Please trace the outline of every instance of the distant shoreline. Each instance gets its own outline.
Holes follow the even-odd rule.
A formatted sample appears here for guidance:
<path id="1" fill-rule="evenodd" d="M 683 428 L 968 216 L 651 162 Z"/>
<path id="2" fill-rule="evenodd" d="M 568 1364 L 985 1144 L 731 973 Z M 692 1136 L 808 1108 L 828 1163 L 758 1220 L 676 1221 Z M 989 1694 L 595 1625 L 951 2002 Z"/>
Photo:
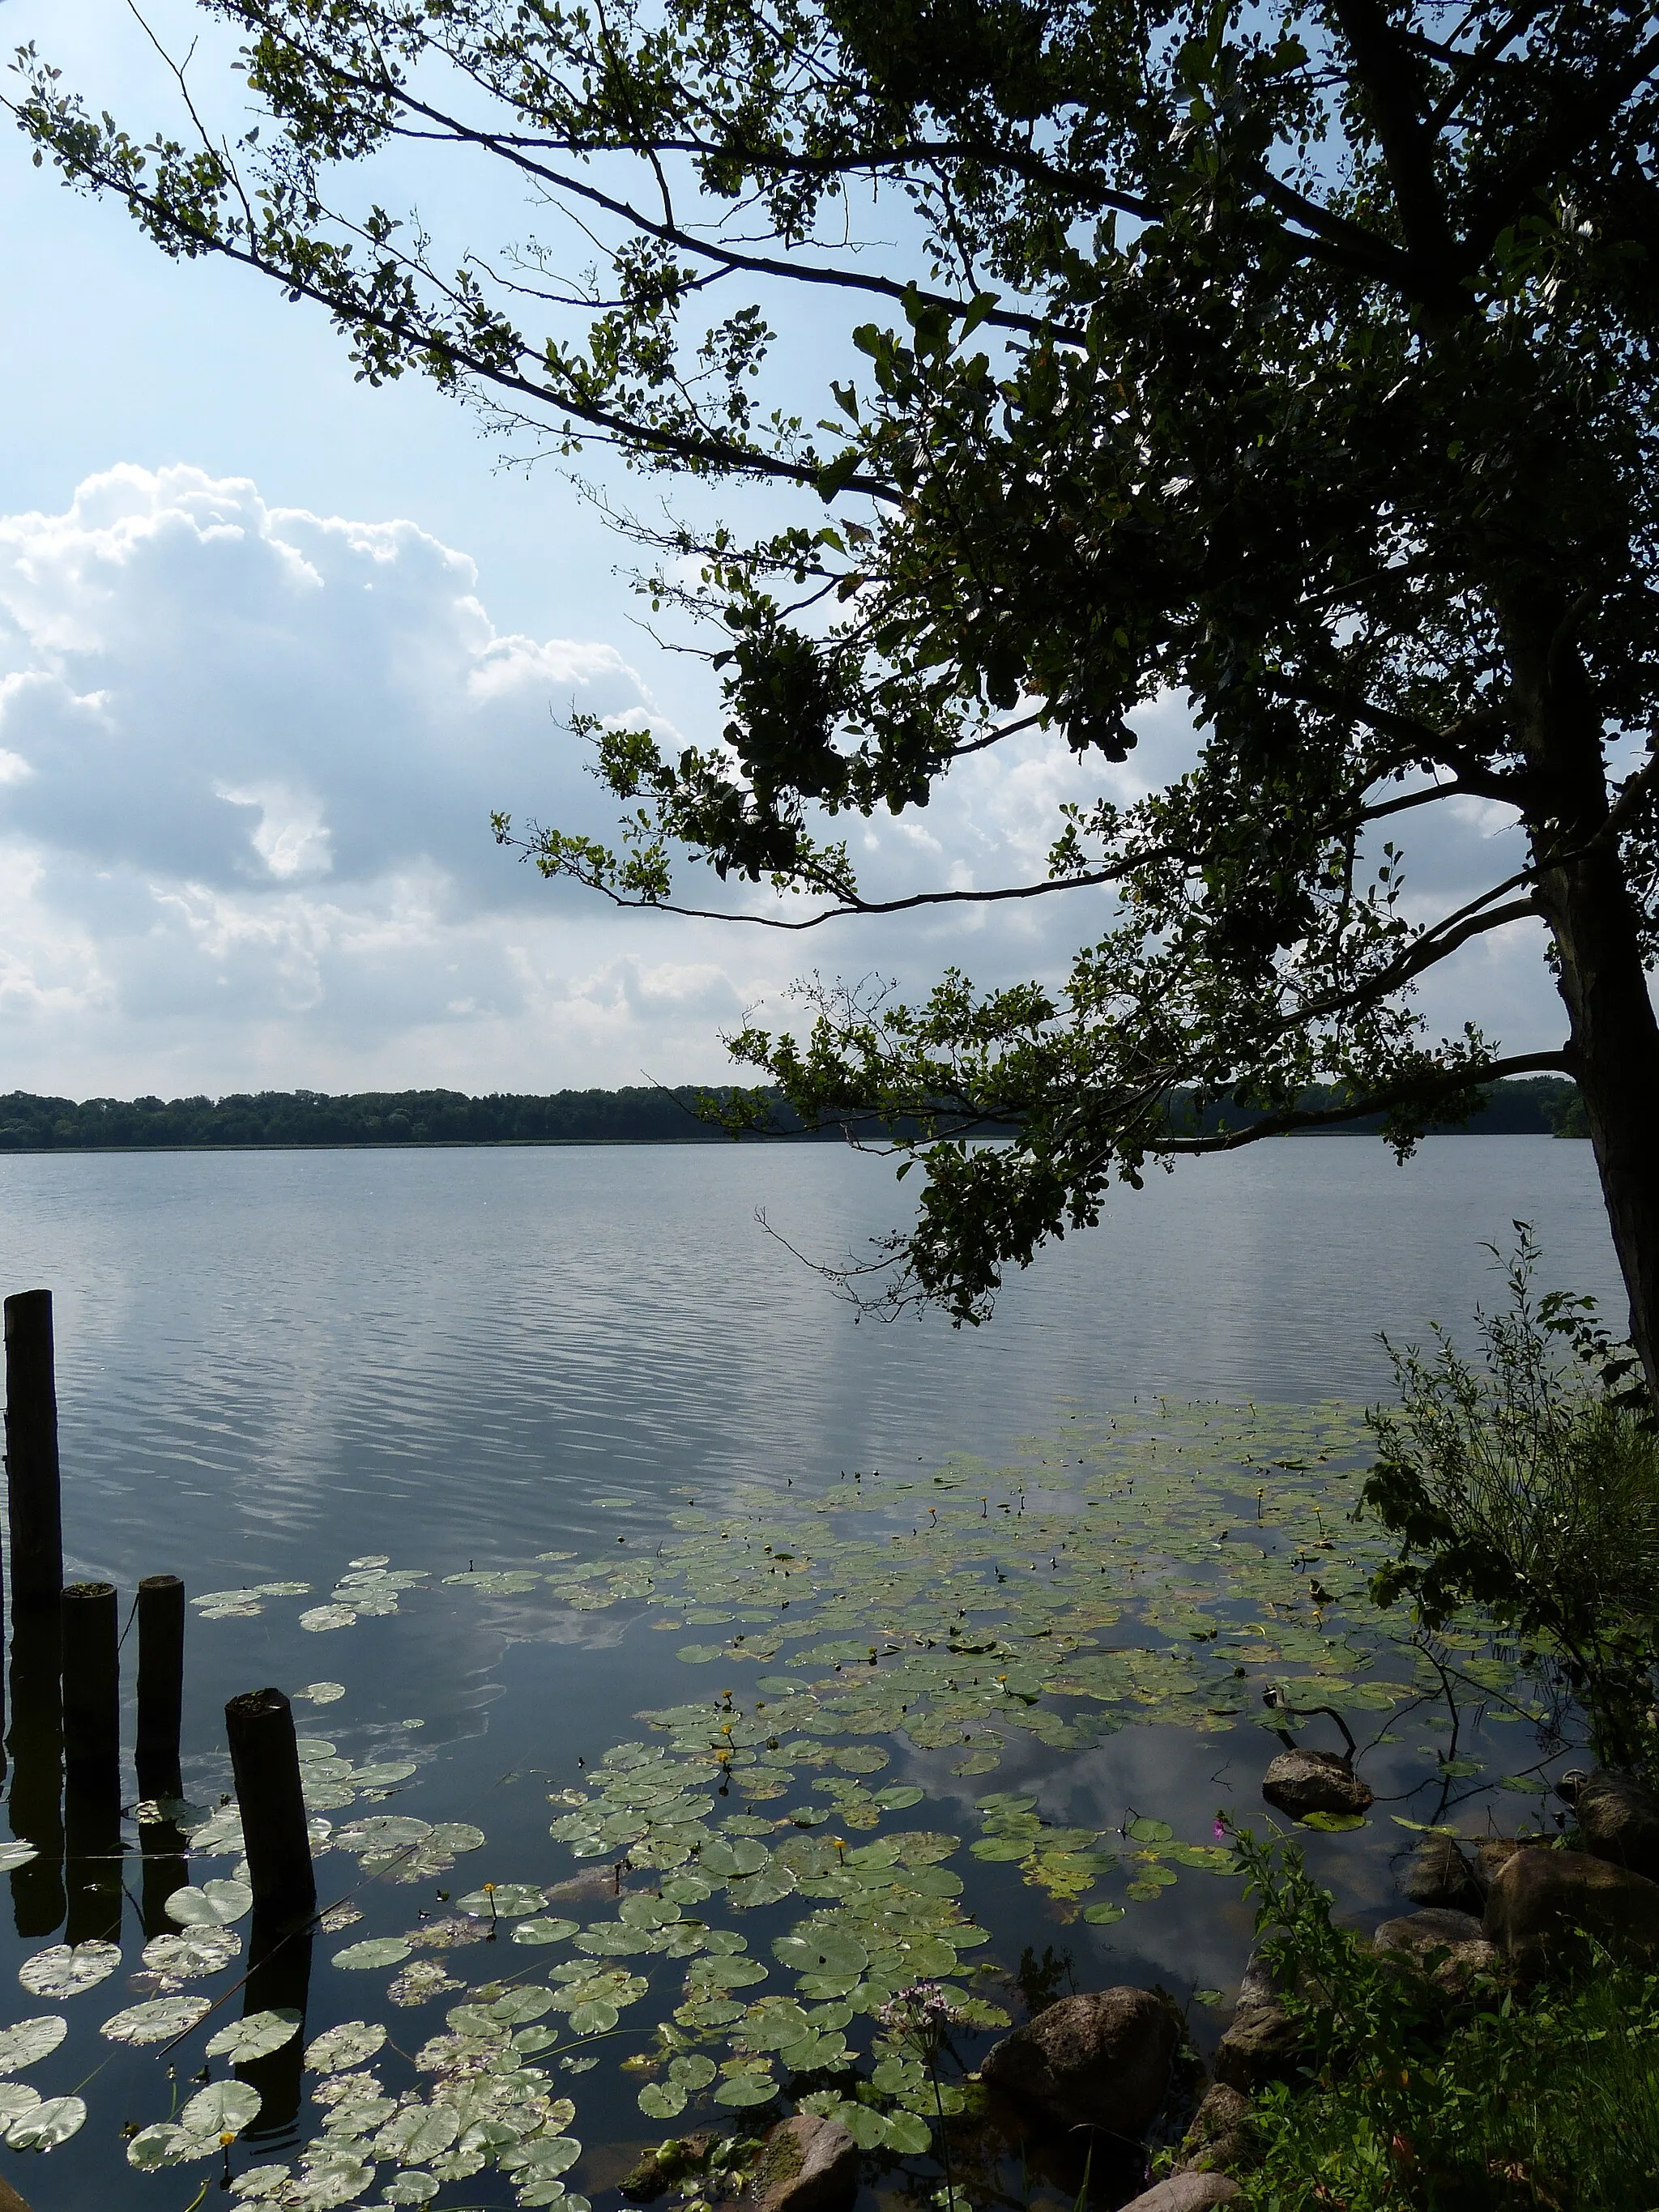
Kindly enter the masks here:
<path id="1" fill-rule="evenodd" d="M 189 1097 L 74 1100 L 16 1092 L 0 1097 L 0 1153 L 446 1149 L 649 1145 L 684 1146 L 732 1142 L 728 1133 L 700 1119 L 697 1109 L 711 1092 L 696 1085 L 472 1097 L 446 1090 L 332 1096 L 311 1091 Z M 1437 1126 L 1431 1133 L 1579 1136 L 1589 1133 L 1577 1086 L 1565 1079 L 1536 1076 L 1494 1085 L 1466 1124 Z M 849 1128 L 880 1141 L 890 1131 L 872 1115 L 851 1115 L 810 1130 L 776 1097 L 773 1141 L 836 1144 L 848 1141 Z M 1259 1110 L 1216 1102 L 1206 1109 L 1197 1126 L 1206 1133 L 1262 1119 Z M 1310 1135 L 1374 1134 L 1382 1116 L 1292 1133 Z M 1304 1103 L 1316 1108 L 1336 1103 L 1328 1089 L 1308 1092 Z M 890 1133 L 902 1138 L 918 1133 L 913 1124 L 893 1127 Z M 993 1141 L 1006 1133 L 988 1123 L 978 1133 Z"/>

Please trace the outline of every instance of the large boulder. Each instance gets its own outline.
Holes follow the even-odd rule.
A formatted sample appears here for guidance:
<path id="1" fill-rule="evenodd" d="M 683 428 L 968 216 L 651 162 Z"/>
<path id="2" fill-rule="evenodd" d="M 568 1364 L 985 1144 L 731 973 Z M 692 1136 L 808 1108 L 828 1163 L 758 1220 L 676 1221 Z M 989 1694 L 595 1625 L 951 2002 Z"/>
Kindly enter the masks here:
<path id="1" fill-rule="evenodd" d="M 1188 2172 L 1175 2174 L 1137 2197 L 1121 2209 L 1121 2212 L 1212 2212 L 1212 2209 L 1239 2199 L 1243 2193 L 1237 2183 L 1223 2173 Z"/>
<path id="2" fill-rule="evenodd" d="M 852 2205 L 858 2191 L 860 2151 L 848 2128 L 823 2116 L 799 2112 L 781 2122 L 769 2133 L 750 2179 L 750 2193 L 757 2201 L 760 2212 L 842 2212 Z"/>
<path id="3" fill-rule="evenodd" d="M 1586 1853 L 1523 1847 L 1512 1853 L 1490 1885 L 1483 1932 L 1523 1973 L 1534 1974 L 1579 1948 L 1581 1930 L 1621 1956 L 1646 1958 L 1659 1951 L 1659 1883 Z"/>
<path id="4" fill-rule="evenodd" d="M 1659 1879 L 1659 1801 L 1634 1784 L 1618 1776 L 1598 1771 L 1583 1779 L 1574 1796 L 1574 1808 L 1584 1851 L 1654 1881 Z"/>
<path id="5" fill-rule="evenodd" d="M 1298 1748 L 1282 1753 L 1271 1762 L 1261 1784 L 1261 1795 L 1271 1805 L 1300 1820 L 1311 1814 L 1362 1814 L 1373 1802 L 1373 1792 L 1352 1771 L 1347 1761 L 1336 1754 Z"/>
<path id="6" fill-rule="evenodd" d="M 1137 1987 L 1121 1986 L 1062 1999 L 996 2043 L 980 2067 L 982 2080 L 1032 2117 L 1065 2127 L 1091 2125 L 1127 2142 L 1139 2143 L 1163 2103 L 1179 2040 L 1178 2021 L 1168 2002 Z"/>
<path id="7" fill-rule="evenodd" d="M 1401 1883 L 1406 1896 L 1419 1907 L 1445 1909 L 1478 1914 L 1483 1907 L 1484 1890 L 1455 1837 L 1428 1837 L 1416 1848 Z"/>
<path id="8" fill-rule="evenodd" d="M 1196 2109 L 1182 2142 L 1176 2172 L 1185 2173 L 1223 2172 L 1254 2163 L 1258 2155 L 1249 2102 L 1239 2091 L 1225 2083 L 1212 2082 Z"/>

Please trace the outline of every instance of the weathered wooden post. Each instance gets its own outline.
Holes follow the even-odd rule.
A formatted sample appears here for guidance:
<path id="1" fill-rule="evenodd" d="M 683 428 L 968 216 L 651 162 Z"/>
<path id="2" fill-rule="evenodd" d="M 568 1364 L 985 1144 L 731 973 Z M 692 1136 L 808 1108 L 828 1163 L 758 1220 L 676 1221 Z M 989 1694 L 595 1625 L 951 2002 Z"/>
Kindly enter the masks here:
<path id="1" fill-rule="evenodd" d="M 118 1940 L 122 1911 L 120 1815 L 120 1757 L 118 1595 L 112 1583 L 85 1582 L 67 1585 L 61 1599 L 63 1710 L 65 1777 L 67 1940 L 72 1944 L 90 1939 Z"/>
<path id="2" fill-rule="evenodd" d="M 149 1799 L 176 1799 L 182 1795 L 179 1747 L 180 1741 L 185 1606 L 184 1583 L 176 1575 L 159 1575 L 144 1577 L 137 1585 L 137 1706 L 136 1759 L 140 1797 Z"/>
<path id="3" fill-rule="evenodd" d="M 292 1713 L 288 1698 L 279 1689 L 270 1687 L 232 1698 L 224 1710 L 256 1916 L 280 1927 L 293 1927 L 308 1919 L 315 1909 L 316 1890 Z"/>
<path id="4" fill-rule="evenodd" d="M 13 1832 L 35 1844 L 40 1856 L 10 1875 L 17 1931 L 25 1938 L 53 1933 L 64 1917 L 60 1607 L 62 1549 L 52 1297 L 45 1289 L 9 1296 L 3 1304 L 6 1382 L 5 1426 L 13 1629 L 10 1676 L 11 1717 L 8 1742 L 14 1769 L 9 1808 Z"/>
<path id="5" fill-rule="evenodd" d="M 3 1316 L 6 1376 L 5 1425 L 13 1610 L 15 1617 L 58 1612 L 63 1581 L 62 1540 L 52 1293 L 43 1289 L 15 1294 L 4 1299 Z"/>
<path id="6" fill-rule="evenodd" d="M 61 1595 L 63 1705 L 66 1768 L 70 1774 L 115 1774 L 118 1802 L 119 1717 L 118 1596 L 114 1583 L 82 1581 L 66 1586 Z"/>
<path id="7" fill-rule="evenodd" d="M 165 1802 L 179 1799 L 183 1795 L 179 1753 L 185 1608 L 184 1583 L 177 1576 L 160 1575 L 143 1578 L 137 1587 L 137 1708 L 136 1761 L 140 1799 Z M 143 1856 L 141 1911 L 146 1937 L 169 1932 L 173 1925 L 165 1911 L 167 1899 L 189 1881 L 185 1837 L 173 1821 L 146 1822 L 140 1832 Z"/>

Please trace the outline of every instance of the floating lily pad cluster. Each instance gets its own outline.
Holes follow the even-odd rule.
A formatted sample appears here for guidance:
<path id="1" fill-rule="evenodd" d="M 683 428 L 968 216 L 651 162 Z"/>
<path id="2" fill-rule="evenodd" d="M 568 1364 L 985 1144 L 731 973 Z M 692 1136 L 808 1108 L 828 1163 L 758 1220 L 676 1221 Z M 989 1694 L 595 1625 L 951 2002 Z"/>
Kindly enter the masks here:
<path id="1" fill-rule="evenodd" d="M 1115 1422 L 1078 1422 L 1007 1474 L 960 1463 L 925 1479 L 850 1474 L 817 1497 L 749 1486 L 682 1505 L 670 1539 L 586 1562 L 563 1552 L 443 1578 L 481 1597 L 585 1613 L 627 1605 L 684 1642 L 662 1650 L 665 1697 L 575 1785 L 551 1790 L 550 1864 L 498 1869 L 471 1821 L 426 1820 L 389 1802 L 418 1778 L 408 1737 L 347 1757 L 335 1732 L 298 1739 L 314 1851 L 343 1869 L 319 1926 L 342 1938 L 331 1961 L 386 2001 L 306 2045 L 316 2119 L 295 2155 L 236 2175 L 234 2200 L 295 2212 L 362 2201 L 422 2205 L 488 2169 L 507 2177 L 518 2203 L 589 2212 L 565 2178 L 582 2158 L 568 2083 L 606 2059 L 623 2067 L 643 2117 L 666 2123 L 693 2109 L 747 2127 L 789 2102 L 840 2118 L 872 2154 L 920 2157 L 962 2101 L 889 2027 L 904 1993 L 927 1984 L 965 2029 L 1007 2024 L 990 1995 L 1005 1979 L 965 1886 L 978 1867 L 1012 1869 L 1058 1920 L 1109 1924 L 1190 1874 L 1231 1872 L 1231 1852 L 1138 1812 L 1109 1832 L 1052 1823 L 1032 1792 L 994 1791 L 977 1800 L 975 1839 L 904 1821 L 926 1799 L 894 1757 L 944 1753 L 954 1775 L 990 1774 L 1014 1738 L 1070 1750 L 1141 1720 L 1220 1731 L 1248 1717 L 1285 1727 L 1287 1705 L 1386 1716 L 1431 1686 L 1403 1628 L 1362 1601 L 1376 1539 L 1346 1519 L 1365 1455 L 1355 1412 L 1151 1407 Z M 128 2003 L 102 2023 L 109 2041 L 165 2051 L 181 2081 L 204 2065 L 209 2079 L 131 2136 L 130 2163 L 146 2172 L 211 2156 L 258 2115 L 258 2091 L 218 2070 L 269 2058 L 301 2033 L 299 2015 L 273 2009 L 225 2022 L 218 2004 L 239 1985 L 249 1896 L 236 1807 L 140 1807 L 186 1832 L 191 1877 L 168 1907 L 177 1929 L 145 1944 Z M 388 1614 L 430 1577 L 380 1556 L 356 1559 L 299 1625 L 317 1632 Z M 120 1961 L 113 1944 L 39 1950 L 20 1976 L 34 2002 L 59 2005 L 100 1984 Z M 79 2094 L 52 2097 L 0 2079 L 0 2130 L 19 2148 L 64 2142 L 86 2118 Z M 1530 1717 L 1526 1686 L 1474 1626 L 1451 1638 L 1469 1680 Z M 49 2012 L 0 2032 L 0 2075 L 49 2060 L 67 2024 Z M 270 1583 L 196 1601 L 204 1620 L 242 1617 L 311 1587 Z M 442 1912 L 398 1910 L 388 1932 L 386 1905 L 400 1885 L 438 1892 Z M 373 2067 L 388 2045 L 413 2051 L 413 2082 L 388 2087 Z M 346 1695 L 328 1680 L 295 1694 L 324 1711 Z"/>

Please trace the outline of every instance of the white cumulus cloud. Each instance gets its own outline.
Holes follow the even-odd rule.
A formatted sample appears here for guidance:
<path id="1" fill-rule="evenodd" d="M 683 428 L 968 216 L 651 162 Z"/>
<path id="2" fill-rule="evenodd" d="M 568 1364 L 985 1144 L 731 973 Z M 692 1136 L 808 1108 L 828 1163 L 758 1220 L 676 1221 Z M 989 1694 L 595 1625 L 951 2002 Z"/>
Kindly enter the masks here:
<path id="1" fill-rule="evenodd" d="M 84 481 L 64 512 L 0 515 L 0 1042 L 10 1087 L 82 1094 L 447 1084 L 470 1091 L 719 1078 L 726 1067 L 717 1035 L 805 968 L 854 976 L 877 967 L 915 989 L 971 939 L 970 967 L 985 981 L 1062 971 L 1066 952 L 1109 919 L 1103 896 L 944 909 L 875 929 L 846 923 L 809 936 L 617 911 L 570 885 L 548 885 L 493 842 L 492 808 L 608 836 L 614 815 L 563 723 L 573 711 L 643 721 L 672 739 L 641 670 L 611 642 L 498 633 L 479 598 L 474 563 L 408 520 L 365 522 L 269 504 L 250 480 L 120 465 Z M 872 896 L 1040 878 L 1060 799 L 1132 794 L 1134 771 L 1083 768 L 1036 732 L 964 765 L 925 813 L 856 825 L 852 850 Z M 1192 743 L 1177 702 L 1149 713 L 1146 770 Z M 1508 971 L 1486 984 L 1510 1012 L 1531 1012 L 1539 994 Z M 686 889 L 758 910 L 764 896 L 691 876 Z"/>

